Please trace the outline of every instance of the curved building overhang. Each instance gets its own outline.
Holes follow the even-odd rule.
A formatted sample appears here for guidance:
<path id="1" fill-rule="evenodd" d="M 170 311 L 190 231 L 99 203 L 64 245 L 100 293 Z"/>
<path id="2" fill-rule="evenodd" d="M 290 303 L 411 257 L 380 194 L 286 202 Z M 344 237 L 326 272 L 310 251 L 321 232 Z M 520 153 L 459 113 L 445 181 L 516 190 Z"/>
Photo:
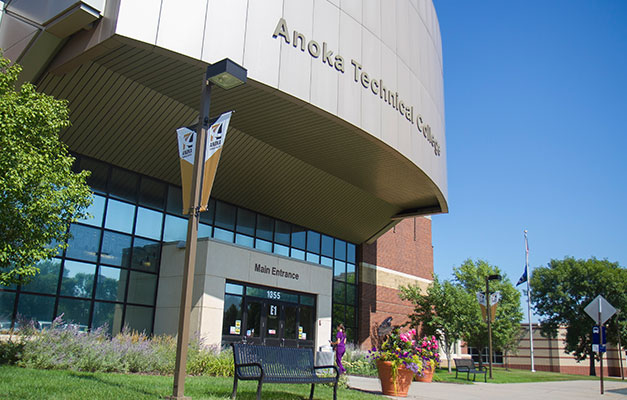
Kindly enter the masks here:
<path id="1" fill-rule="evenodd" d="M 382 123 L 378 137 L 356 123 L 279 88 L 256 75 L 253 68 L 247 84 L 229 91 L 213 88 L 210 115 L 216 116 L 225 111 L 235 110 L 212 192 L 213 197 L 357 243 L 373 240 L 401 218 L 447 212 L 445 149 L 442 122 L 440 137 L 441 154 L 436 161 L 421 160 L 415 154 L 426 154 L 435 159 L 435 154 L 410 152 L 406 147 L 417 148 L 425 147 L 426 139 L 416 132 L 394 146 L 384 139 L 386 126 Z M 107 36 L 97 29 L 92 33 L 83 32 L 69 42 L 38 81 L 39 89 L 58 98 L 68 99 L 70 105 L 72 126 L 62 133 L 62 138 L 73 151 L 176 184 L 181 184 L 175 131 L 178 127 L 193 124 L 198 116 L 202 78 L 208 62 L 116 33 Z M 391 130 L 402 130 L 396 122 Z"/>

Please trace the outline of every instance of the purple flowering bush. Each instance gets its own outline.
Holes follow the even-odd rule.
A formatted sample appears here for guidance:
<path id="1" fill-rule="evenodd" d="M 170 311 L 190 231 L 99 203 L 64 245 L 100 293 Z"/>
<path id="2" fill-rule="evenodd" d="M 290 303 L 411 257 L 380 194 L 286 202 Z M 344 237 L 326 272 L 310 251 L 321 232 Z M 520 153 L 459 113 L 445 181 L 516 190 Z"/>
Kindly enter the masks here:
<path id="1" fill-rule="evenodd" d="M 170 336 L 160 336 L 150 337 L 144 334 L 125 329 L 119 334 L 113 337 L 108 336 L 106 326 L 87 332 L 82 331 L 77 325 L 64 323 L 59 316 L 49 328 L 40 331 L 25 329 L 20 331 L 15 339 L 0 345 L 0 347 L 19 345 L 19 351 L 11 361 L 19 366 L 42 369 L 64 369 L 94 372 L 106 372 L 172 374 L 175 366 L 176 340 Z M 232 354 L 228 351 L 220 351 L 219 348 L 205 346 L 197 339 L 192 341 L 189 348 L 187 369 L 189 374 L 202 374 L 226 376 L 232 376 L 233 372 Z"/>

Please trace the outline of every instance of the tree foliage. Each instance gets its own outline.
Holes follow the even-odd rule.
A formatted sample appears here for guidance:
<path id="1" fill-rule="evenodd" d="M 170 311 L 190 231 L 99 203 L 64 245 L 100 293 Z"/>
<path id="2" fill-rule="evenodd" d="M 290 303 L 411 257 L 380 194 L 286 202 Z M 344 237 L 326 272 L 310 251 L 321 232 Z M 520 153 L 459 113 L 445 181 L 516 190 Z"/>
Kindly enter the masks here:
<path id="1" fill-rule="evenodd" d="M 471 313 L 466 312 L 473 307 L 474 297 L 468 293 L 460 286 L 447 281 L 441 282 L 436 274 L 434 280 L 424 293 L 418 285 L 409 285 L 400 288 L 400 295 L 401 299 L 409 301 L 414 305 L 414 312 L 409 316 L 412 326 L 421 328 L 421 334 L 425 336 L 434 336 L 440 341 L 449 361 L 451 358 L 452 350 L 455 343 L 462 339 L 462 333 L 465 327 L 473 322 Z M 449 373 L 451 370 L 451 363 L 449 363 Z"/>
<path id="2" fill-rule="evenodd" d="M 591 340 L 592 328 L 596 323 L 585 313 L 584 308 L 600 294 L 617 309 L 627 310 L 627 270 L 614 263 L 604 260 L 591 259 L 585 260 L 568 257 L 562 260 L 551 260 L 548 266 L 535 269 L 530 282 L 531 290 L 531 300 L 537 313 L 542 319 L 542 329 L 544 333 L 552 336 L 556 335 L 558 326 L 566 327 L 565 350 L 573 355 L 578 360 L 586 359 L 591 353 Z M 618 339 L 619 326 L 617 318 L 613 317 L 608 322 L 607 334 L 609 342 L 616 343 Z M 627 338 L 624 319 L 620 324 L 622 331 L 621 339 L 624 344 Z M 591 371 L 595 360 L 591 358 Z"/>
<path id="3" fill-rule="evenodd" d="M 456 282 L 464 288 L 466 292 L 474 296 L 479 291 L 485 291 L 486 277 L 493 274 L 498 274 L 502 276 L 501 280 L 490 281 L 490 292 L 493 293 L 497 291 L 501 291 L 501 299 L 498 304 L 495 318 L 492 322 L 492 342 L 493 348 L 515 352 L 521 328 L 520 323 L 523 316 L 520 305 L 520 294 L 506 276 L 497 266 L 493 266 L 483 260 L 472 261 L 468 259 L 460 267 L 454 268 L 453 272 Z M 469 346 L 481 349 L 488 347 L 488 339 L 487 324 L 483 322 L 478 302 L 474 301 L 468 312 L 471 316 L 473 322 L 467 325 L 463 333 L 464 340 Z"/>
<path id="4" fill-rule="evenodd" d="M 91 192 L 85 180 L 89 172 L 73 173 L 72 168 L 74 158 L 69 155 L 66 147 L 59 139 L 59 131 L 69 125 L 69 113 L 66 102 L 38 92 L 32 84 L 26 83 L 16 90 L 16 83 L 21 69 L 20 65 L 13 65 L 0 54 L 0 285 L 29 282 L 38 271 L 35 264 L 40 260 L 53 257 L 68 237 L 68 227 L 70 223 L 87 215 L 85 209 L 91 204 Z"/>

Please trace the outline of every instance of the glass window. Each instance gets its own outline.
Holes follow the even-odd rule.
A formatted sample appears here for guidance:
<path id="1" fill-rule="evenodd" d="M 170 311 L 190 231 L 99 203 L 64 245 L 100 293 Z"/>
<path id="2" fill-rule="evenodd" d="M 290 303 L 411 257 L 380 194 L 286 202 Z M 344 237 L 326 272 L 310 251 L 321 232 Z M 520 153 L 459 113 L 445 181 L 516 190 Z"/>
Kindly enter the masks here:
<path id="1" fill-rule="evenodd" d="M 182 192 L 180 187 L 170 185 L 168 186 L 167 205 L 167 209 L 166 207 L 167 212 L 181 216 L 183 216 Z"/>
<path id="2" fill-rule="evenodd" d="M 126 308 L 125 321 L 125 325 L 129 327 L 132 331 L 142 332 L 148 335 L 152 334 L 153 309 L 149 307 L 127 305 Z"/>
<path id="3" fill-rule="evenodd" d="M 122 304 L 107 303 L 101 302 L 95 302 L 92 324 L 92 328 L 98 328 L 106 326 L 105 332 L 106 332 L 110 335 L 115 335 L 121 331 L 121 326 L 123 306 Z"/>
<path id="4" fill-rule="evenodd" d="M 219 201 L 216 202 L 216 207 L 215 226 L 218 227 L 233 231 L 235 226 L 236 207 L 230 204 Z"/>
<path id="5" fill-rule="evenodd" d="M 315 315 L 313 307 L 301 306 L 300 311 L 299 326 L 302 327 L 302 331 L 306 336 L 308 340 L 313 340 L 315 332 L 314 330 L 315 320 Z"/>
<path id="6" fill-rule="evenodd" d="M 15 292 L 0 292 L 0 333 L 6 333 L 6 330 L 10 329 L 13 315 L 15 296 Z"/>
<path id="7" fill-rule="evenodd" d="M 325 257 L 321 257 L 320 264 L 324 266 L 331 267 L 333 267 L 333 261 L 331 258 Z"/>
<path id="8" fill-rule="evenodd" d="M 139 197 L 139 204 L 145 205 L 160 209 L 163 209 L 165 200 L 165 192 L 166 188 L 164 183 L 143 176 L 141 179 Z"/>
<path id="9" fill-rule="evenodd" d="M 335 260 L 334 263 L 334 279 L 345 281 L 346 279 L 346 263 L 339 261 Z"/>
<path id="10" fill-rule="evenodd" d="M 40 269 L 39 273 L 29 284 L 22 286 L 22 291 L 52 294 L 56 294 L 57 290 L 61 265 L 61 259 L 44 260 L 37 263 L 36 267 Z"/>
<path id="11" fill-rule="evenodd" d="M 52 320 L 55 297 L 49 296 L 34 295 L 21 293 L 18 301 L 17 320 L 33 321 L 37 321 L 39 326 L 51 324 Z"/>
<path id="12" fill-rule="evenodd" d="M 332 258 L 333 256 L 333 238 L 325 235 L 322 235 L 321 247 L 322 255 L 328 257 Z"/>
<path id="13" fill-rule="evenodd" d="M 187 228 L 188 221 L 185 219 L 177 217 L 170 215 L 166 215 L 165 222 L 165 227 L 163 237 L 163 242 L 182 241 L 186 240 Z"/>
<path id="14" fill-rule="evenodd" d="M 214 221 L 215 207 L 215 203 L 216 203 L 214 199 L 210 198 L 207 208 L 207 210 L 200 213 L 200 218 L 199 216 L 200 221 L 210 225 L 213 225 Z"/>
<path id="15" fill-rule="evenodd" d="M 239 284 L 230 283 L 226 283 L 225 289 L 225 293 L 243 295 L 243 286 Z"/>
<path id="16" fill-rule="evenodd" d="M 351 283 L 355 283 L 356 282 L 355 265 L 346 263 L 347 273 L 347 282 Z"/>
<path id="17" fill-rule="evenodd" d="M 254 240 L 252 237 L 240 234 L 236 234 L 235 241 L 235 243 L 244 246 L 252 248 L 254 245 Z"/>
<path id="18" fill-rule="evenodd" d="M 161 245 L 158 241 L 153 241 L 136 237 L 134 240 L 131 264 L 131 268 L 142 270 L 148 272 L 157 272 L 159 267 L 160 261 Z"/>
<path id="19" fill-rule="evenodd" d="M 224 311 L 223 328 L 222 335 L 242 335 L 242 306 L 243 298 L 240 296 L 225 294 L 224 303 Z"/>
<path id="20" fill-rule="evenodd" d="M 341 304 L 333 304 L 332 308 L 332 312 L 333 326 L 337 326 L 340 323 L 346 325 L 345 316 L 345 305 Z"/>
<path id="21" fill-rule="evenodd" d="M 345 322 L 348 327 L 355 327 L 355 308 L 347 305 L 346 308 L 346 322 Z"/>
<path id="22" fill-rule="evenodd" d="M 284 245 L 289 246 L 290 242 L 290 224 L 282 221 L 277 220 L 275 223 L 275 230 L 274 241 Z"/>
<path id="23" fill-rule="evenodd" d="M 232 243 L 233 243 L 234 239 L 234 232 L 215 227 L 214 229 L 214 233 L 213 237 L 216 239 L 227 242 Z"/>
<path id="24" fill-rule="evenodd" d="M 333 302 L 336 303 L 346 303 L 346 284 L 342 282 L 339 282 L 334 280 L 333 283 Z"/>
<path id="25" fill-rule="evenodd" d="M 114 167 L 113 166 L 111 173 L 111 178 L 109 182 L 109 195 L 133 202 L 136 201 L 136 198 L 138 190 L 138 175 L 134 173 Z"/>
<path id="26" fill-rule="evenodd" d="M 137 221 L 134 234 L 156 240 L 161 240 L 161 235 L 163 218 L 163 214 L 160 212 L 148 209 L 142 207 L 138 207 L 137 216 Z"/>
<path id="27" fill-rule="evenodd" d="M 135 205 L 130 204 L 115 200 L 109 199 L 107 207 L 105 226 L 106 228 L 131 234 L 134 223 Z"/>
<path id="28" fill-rule="evenodd" d="M 131 271 L 130 274 L 127 298 L 127 302 L 148 305 L 154 305 L 157 282 L 157 275 L 135 271 Z"/>
<path id="29" fill-rule="evenodd" d="M 86 170 L 91 171 L 90 175 L 87 179 L 87 183 L 93 191 L 101 193 L 106 193 L 106 187 L 107 179 L 109 172 L 109 166 L 103 163 L 92 159 L 86 158 L 81 158 L 80 165 L 80 170 Z"/>
<path id="30" fill-rule="evenodd" d="M 130 263 L 129 264 L 131 253 L 131 236 L 113 232 L 105 231 L 103 237 L 102 250 L 100 254 L 101 258 L 101 263 L 118 266 L 128 267 Z"/>
<path id="31" fill-rule="evenodd" d="M 319 233 L 312 231 L 307 231 L 307 250 L 308 252 L 312 252 L 318 254 L 320 253 L 320 242 L 321 236 Z"/>
<path id="32" fill-rule="evenodd" d="M 335 239 L 335 258 L 344 261 L 346 260 L 346 242 L 342 240 L 338 239 Z"/>
<path id="33" fill-rule="evenodd" d="M 292 226 L 291 242 L 291 246 L 298 249 L 305 250 L 306 246 L 306 229 L 298 226 Z"/>
<path id="34" fill-rule="evenodd" d="M 70 228 L 70 233 L 72 237 L 68 242 L 68 246 L 66 250 L 66 257 L 89 261 L 97 261 L 98 252 L 100 241 L 101 230 L 94 228 L 81 225 L 72 224 Z"/>
<path id="35" fill-rule="evenodd" d="M 96 265 L 66 260 L 63 269 L 63 276 L 61 284 L 61 295 L 87 298 L 91 297 L 92 293 Z"/>
<path id="36" fill-rule="evenodd" d="M 259 337 L 261 333 L 260 323 L 261 321 L 261 312 L 262 304 L 257 302 L 248 302 L 246 309 L 246 331 L 245 333 L 247 337 Z"/>
<path id="37" fill-rule="evenodd" d="M 350 305 L 356 305 L 356 286 L 349 284 L 347 284 L 347 286 L 346 303 Z"/>
<path id="38" fill-rule="evenodd" d="M 356 262 L 356 247 L 355 245 L 351 243 L 347 243 L 347 261 L 350 263 L 355 264 Z"/>
<path id="39" fill-rule="evenodd" d="M 83 300 L 60 298 L 59 301 L 57 311 L 57 316 L 63 314 L 63 319 L 65 322 L 78 325 L 79 331 L 87 331 L 88 326 L 91 301 L 87 300 Z"/>
<path id="40" fill-rule="evenodd" d="M 207 224 L 199 223 L 198 227 L 198 231 L 197 235 L 198 239 L 205 238 L 210 238 L 212 235 L 212 226 Z"/>
<path id="41" fill-rule="evenodd" d="M 298 306 L 285 305 L 284 310 L 285 315 L 284 332 L 284 338 L 289 339 L 298 339 L 298 329 L 297 322 L 298 310 Z"/>
<path id="42" fill-rule="evenodd" d="M 271 242 L 259 239 L 256 239 L 255 242 L 255 248 L 266 252 L 272 252 L 272 244 Z"/>
<path id="43" fill-rule="evenodd" d="M 257 216 L 256 237 L 270 241 L 272 241 L 273 237 L 273 233 L 274 221 L 272 218 L 262 215 L 258 214 Z"/>
<path id="44" fill-rule="evenodd" d="M 304 251 L 293 248 L 292 248 L 290 253 L 292 258 L 293 258 L 301 260 L 305 260 L 305 253 Z"/>
<path id="45" fill-rule="evenodd" d="M 315 300 L 314 296 L 302 295 L 300 295 L 300 304 L 312 306 L 314 306 L 315 302 Z"/>
<path id="46" fill-rule="evenodd" d="M 106 198 L 98 195 L 93 195 L 93 203 L 87 208 L 87 212 L 90 216 L 76 220 L 78 222 L 94 226 L 101 227 L 103 219 L 104 214 L 104 210 Z"/>
<path id="47" fill-rule="evenodd" d="M 238 233 L 242 233 L 249 236 L 253 236 L 255 231 L 256 213 L 242 208 L 238 208 L 237 213 L 237 223 L 236 230 Z"/>
<path id="48" fill-rule="evenodd" d="M 287 256 L 285 257 L 289 256 L 289 247 L 280 245 L 279 244 L 275 244 L 273 250 L 274 253 L 280 255 Z"/>
<path id="49" fill-rule="evenodd" d="M 126 282 L 128 271 L 123 269 L 100 266 L 97 279 L 96 296 L 97 299 L 123 302 L 126 288 Z"/>
<path id="50" fill-rule="evenodd" d="M 310 262 L 318 264 L 320 263 L 320 256 L 317 254 L 307 252 L 306 255 L 306 259 L 309 263 Z"/>

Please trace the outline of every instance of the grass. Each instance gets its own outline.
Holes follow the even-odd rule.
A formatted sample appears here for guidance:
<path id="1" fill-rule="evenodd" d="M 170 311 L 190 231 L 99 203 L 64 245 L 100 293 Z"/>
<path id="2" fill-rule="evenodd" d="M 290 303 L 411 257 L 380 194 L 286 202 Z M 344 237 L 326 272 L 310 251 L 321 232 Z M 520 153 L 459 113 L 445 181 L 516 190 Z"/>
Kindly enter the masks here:
<path id="1" fill-rule="evenodd" d="M 0 369 L 0 399 L 24 399 L 41 400 L 46 399 L 81 400 L 85 399 L 96 400 L 123 400 L 160 399 L 172 394 L 173 377 L 165 376 L 106 373 L 90 373 L 61 370 L 38 370 L 2 365 Z M 233 378 L 212 377 L 196 377 L 187 377 L 185 384 L 185 395 L 190 396 L 195 400 L 230 399 L 232 388 Z M 309 397 L 310 385 L 267 384 L 263 386 L 262 393 L 264 399 L 285 400 L 305 399 Z M 237 399 L 247 400 L 256 398 L 256 382 L 245 382 L 239 381 Z M 369 399 L 376 399 L 380 397 L 348 389 L 338 388 L 338 399 L 356 400 Z M 332 399 L 332 388 L 324 385 L 316 385 L 314 399 Z"/>
<path id="2" fill-rule="evenodd" d="M 488 383 L 517 383 L 540 382 L 579 380 L 598 380 L 599 377 L 580 375 L 564 374 L 560 373 L 539 371 L 533 372 L 525 370 L 498 368 L 493 368 L 493 379 L 488 379 Z M 466 383 L 470 382 L 466 378 L 466 373 L 459 373 L 457 380 L 455 377 L 455 369 L 450 375 L 447 369 L 439 368 L 434 376 L 434 381 L 442 382 L 461 383 Z M 484 375 L 477 375 L 476 382 L 484 382 Z M 613 380 L 616 378 L 610 378 L 604 377 L 604 380 Z M 472 383 L 472 373 L 471 378 Z"/>

